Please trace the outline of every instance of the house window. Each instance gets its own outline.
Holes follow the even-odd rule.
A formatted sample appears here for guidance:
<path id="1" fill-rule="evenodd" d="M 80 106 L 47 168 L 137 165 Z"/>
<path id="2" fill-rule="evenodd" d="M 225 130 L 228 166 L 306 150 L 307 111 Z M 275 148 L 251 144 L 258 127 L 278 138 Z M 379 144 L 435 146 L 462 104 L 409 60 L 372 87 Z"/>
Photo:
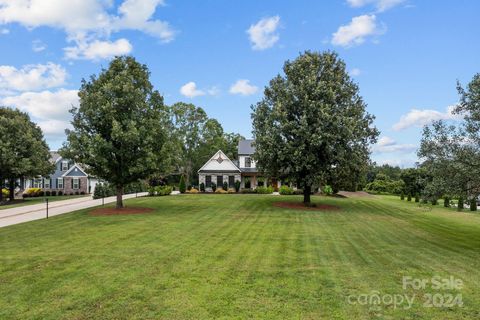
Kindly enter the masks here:
<path id="1" fill-rule="evenodd" d="M 72 187 L 75 190 L 79 189 L 79 178 L 73 178 Z"/>
<path id="2" fill-rule="evenodd" d="M 245 166 L 246 168 L 250 168 L 251 166 L 251 158 L 249 157 L 245 157 Z"/>
<path id="3" fill-rule="evenodd" d="M 63 178 L 58 178 L 57 181 L 57 188 L 59 189 L 63 189 L 64 187 L 64 182 Z"/>
<path id="4" fill-rule="evenodd" d="M 68 161 L 62 161 L 61 164 L 61 170 L 63 171 L 67 171 L 68 169 Z"/>
<path id="5" fill-rule="evenodd" d="M 235 176 L 229 176 L 228 179 L 229 187 L 232 188 L 234 187 L 235 183 Z"/>
<path id="6" fill-rule="evenodd" d="M 33 188 L 42 188 L 42 179 L 34 179 L 33 182 Z"/>
<path id="7" fill-rule="evenodd" d="M 49 178 L 45 178 L 43 184 L 44 182 L 44 188 L 49 189 L 50 189 L 51 185 L 50 187 L 50 180 Z"/>
<path id="8" fill-rule="evenodd" d="M 210 188 L 211 186 L 211 180 L 212 182 L 211 177 L 212 176 L 208 175 L 204 178 L 206 178 L 206 180 L 205 184 L 207 188 Z"/>
<path id="9" fill-rule="evenodd" d="M 221 188 L 223 185 L 223 176 L 217 176 L 217 187 Z"/>

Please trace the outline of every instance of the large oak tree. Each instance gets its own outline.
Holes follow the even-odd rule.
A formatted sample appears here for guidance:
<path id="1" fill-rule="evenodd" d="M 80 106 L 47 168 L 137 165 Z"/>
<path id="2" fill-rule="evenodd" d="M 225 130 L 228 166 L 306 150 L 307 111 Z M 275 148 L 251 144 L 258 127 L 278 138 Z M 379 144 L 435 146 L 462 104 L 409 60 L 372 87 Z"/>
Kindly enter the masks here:
<path id="1" fill-rule="evenodd" d="M 3 185 L 6 179 L 9 183 L 9 197 L 12 202 L 14 198 L 15 182 L 17 178 L 28 177 L 34 177 L 40 175 L 46 175 L 52 172 L 54 168 L 49 160 L 50 155 L 48 146 L 44 139 L 42 131 L 35 123 L 31 121 L 28 115 L 18 110 L 5 107 L 0 107 L 0 191 Z M 0 192 L 0 202 L 2 199 L 2 193 Z"/>
<path id="2" fill-rule="evenodd" d="M 72 108 L 73 120 L 73 130 L 67 130 L 67 141 L 62 151 L 63 155 L 85 165 L 88 173 L 111 183 L 116 187 L 117 208 L 123 207 L 122 197 L 123 189 L 126 184 L 146 178 L 153 173 L 159 170 L 164 145 L 167 114 L 162 97 L 153 87 L 149 80 L 150 74 L 146 66 L 139 63 L 132 57 L 116 57 L 110 64 L 108 69 L 103 69 L 98 76 L 91 76 L 89 80 L 83 80 L 79 93 L 80 101 L 79 108 Z"/>
<path id="3" fill-rule="evenodd" d="M 265 89 L 263 100 L 252 107 L 253 131 L 256 148 L 255 157 L 261 170 L 271 177 L 286 178 L 296 181 L 304 190 L 304 203 L 309 204 L 312 188 L 321 184 L 336 176 L 341 176 L 342 180 L 346 179 L 346 172 L 355 172 L 366 166 L 369 153 L 369 145 L 375 142 L 379 132 L 373 125 L 374 117 L 365 111 L 366 105 L 359 93 L 358 87 L 350 78 L 346 70 L 344 62 L 333 52 L 320 53 L 307 51 L 296 59 L 285 63 L 283 69 L 284 74 L 276 76 Z"/>

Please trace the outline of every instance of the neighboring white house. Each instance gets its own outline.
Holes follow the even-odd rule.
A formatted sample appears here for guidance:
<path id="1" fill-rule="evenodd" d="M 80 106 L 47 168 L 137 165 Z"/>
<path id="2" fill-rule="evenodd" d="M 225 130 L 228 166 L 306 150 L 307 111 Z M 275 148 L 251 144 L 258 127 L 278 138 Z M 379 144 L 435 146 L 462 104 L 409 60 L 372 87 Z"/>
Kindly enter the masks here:
<path id="1" fill-rule="evenodd" d="M 229 188 L 234 188 L 235 181 L 241 181 L 241 188 L 249 188 L 254 189 L 258 186 L 265 185 L 266 181 L 256 167 L 256 163 L 252 157 L 255 151 L 252 140 L 241 140 L 238 145 L 238 159 L 232 160 L 227 157 L 221 150 L 217 151 L 198 171 L 199 177 L 199 184 L 204 183 L 207 190 L 211 190 L 211 183 L 214 182 L 218 188 L 222 187 L 224 182 L 227 182 Z M 270 185 L 280 186 L 280 183 L 275 180 L 270 179 Z"/>

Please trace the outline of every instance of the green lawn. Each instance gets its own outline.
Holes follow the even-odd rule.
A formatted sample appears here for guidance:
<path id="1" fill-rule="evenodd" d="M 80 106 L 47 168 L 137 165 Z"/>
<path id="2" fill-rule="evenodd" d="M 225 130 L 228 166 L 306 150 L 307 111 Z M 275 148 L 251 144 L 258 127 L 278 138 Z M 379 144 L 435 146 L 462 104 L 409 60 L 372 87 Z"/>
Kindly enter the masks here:
<path id="1" fill-rule="evenodd" d="M 72 199 L 81 197 L 90 196 L 88 195 L 75 195 L 69 196 L 64 195 L 60 196 L 48 196 L 40 197 L 26 198 L 22 200 L 15 200 L 14 203 L 10 204 L 7 202 L 4 204 L 0 205 L 0 210 L 29 205 L 41 203 L 45 202 L 45 199 L 49 198 L 49 202 Z"/>
<path id="2" fill-rule="evenodd" d="M 298 196 L 280 197 L 265 195 L 184 195 L 128 200 L 126 204 L 156 208 L 154 213 L 140 215 L 106 216 L 91 216 L 84 211 L 0 229 L 0 319 L 209 319 L 220 318 L 255 319 L 480 319 L 480 214 L 418 205 L 390 197 L 346 199 L 313 197 L 314 201 L 341 206 L 341 211 L 300 211 L 271 207 L 274 200 L 301 201 Z M 462 279 L 464 286 L 461 290 L 402 289 L 402 276 L 424 279 L 435 277 Z M 406 302 L 394 309 L 387 298 L 382 305 L 349 304 L 362 295 L 377 293 L 383 297 L 396 294 L 416 297 L 411 309 L 405 309 Z M 424 307 L 426 293 L 462 295 L 463 307 Z"/>

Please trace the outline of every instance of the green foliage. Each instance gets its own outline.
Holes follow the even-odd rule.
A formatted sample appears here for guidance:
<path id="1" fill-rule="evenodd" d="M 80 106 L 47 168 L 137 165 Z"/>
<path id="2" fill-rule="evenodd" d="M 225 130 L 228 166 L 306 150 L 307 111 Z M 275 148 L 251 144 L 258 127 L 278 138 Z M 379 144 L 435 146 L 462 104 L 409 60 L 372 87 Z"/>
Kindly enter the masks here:
<path id="1" fill-rule="evenodd" d="M 310 192 L 314 186 L 328 180 L 332 181 L 337 178 L 345 185 L 356 177 L 351 172 L 360 171 L 369 162 L 369 144 L 375 142 L 378 132 L 373 124 L 374 117 L 365 111 L 366 106 L 359 94 L 358 86 L 350 79 L 344 62 L 333 52 L 320 53 L 307 51 L 294 60 L 285 62 L 283 69 L 284 73 L 272 79 L 264 92 L 264 99 L 252 107 L 253 131 L 256 147 L 255 158 L 259 167 L 266 175 L 281 178 L 288 178 L 298 182 L 305 190 L 304 203 L 310 202 Z"/>
<path id="2" fill-rule="evenodd" d="M 404 200 L 405 198 L 405 196 L 403 192 L 402 192 L 400 196 L 400 200 Z"/>
<path id="3" fill-rule="evenodd" d="M 202 183 L 200 183 L 200 190 L 201 192 L 205 192 L 205 185 L 202 181 Z"/>
<path id="4" fill-rule="evenodd" d="M 239 192 L 241 186 L 241 182 L 238 180 L 235 181 L 235 185 L 234 188 L 235 186 L 235 191 L 238 192 Z"/>
<path id="5" fill-rule="evenodd" d="M 431 200 L 431 204 L 434 205 L 438 205 L 438 199 L 436 198 L 432 198 Z"/>
<path id="6" fill-rule="evenodd" d="M 259 194 L 270 194 L 274 192 L 274 188 L 271 186 L 266 187 L 262 186 L 256 188 L 256 192 Z"/>
<path id="7" fill-rule="evenodd" d="M 225 180 L 223 183 L 223 190 L 227 191 L 228 189 L 228 184 Z"/>
<path id="8" fill-rule="evenodd" d="M 243 194 L 256 194 L 258 190 L 258 188 L 256 189 L 247 188 L 243 188 L 239 191 Z"/>
<path id="9" fill-rule="evenodd" d="M 2 190 L 1 188 L 1 192 L 4 198 L 7 198 L 9 195 L 9 191 L 7 189 L 3 188 Z"/>
<path id="10" fill-rule="evenodd" d="M 293 195 L 294 193 L 294 192 L 293 188 L 290 187 L 286 185 L 282 185 L 279 190 L 279 193 L 282 195 Z"/>
<path id="11" fill-rule="evenodd" d="M 416 193 L 415 196 L 415 201 L 417 204 L 420 200 L 420 197 L 418 193 Z"/>
<path id="12" fill-rule="evenodd" d="M 325 185 L 322 189 L 323 194 L 328 195 L 332 195 L 333 193 L 333 188 L 329 185 Z"/>
<path id="13" fill-rule="evenodd" d="M 412 199 L 412 197 L 410 193 L 408 193 L 407 200 L 408 201 L 410 202 Z"/>
<path id="14" fill-rule="evenodd" d="M 162 96 L 153 87 L 149 80 L 150 74 L 146 66 L 139 63 L 132 57 L 117 57 L 110 62 L 108 69 L 103 69 L 98 76 L 92 76 L 87 80 L 83 80 L 79 91 L 80 103 L 78 108 L 74 107 L 71 111 L 73 115 L 73 130 L 67 130 L 67 142 L 61 151 L 62 156 L 84 164 L 89 174 L 108 181 L 116 188 L 117 195 L 123 194 L 124 185 L 146 178 L 154 172 L 162 162 L 162 150 L 165 140 L 168 120 Z M 117 200 L 117 207 L 122 207 L 123 203 L 120 196 Z"/>
<path id="15" fill-rule="evenodd" d="M 398 195 L 404 193 L 404 189 L 405 183 L 401 180 L 392 180 L 387 176 L 383 174 L 379 173 L 376 178 L 373 182 L 366 184 L 365 191 L 372 193 L 397 194 Z"/>
<path id="16" fill-rule="evenodd" d="M 470 201 L 470 211 L 477 211 L 477 200 L 476 198 L 472 198 Z"/>
<path id="17" fill-rule="evenodd" d="M 158 196 L 163 196 L 170 195 L 172 193 L 173 189 L 171 186 L 156 186 L 155 189 L 155 194 Z"/>
<path id="18" fill-rule="evenodd" d="M 186 185 L 185 180 L 183 174 L 180 179 L 179 190 L 181 194 L 182 192 L 182 194 L 186 192 Z"/>
<path id="19" fill-rule="evenodd" d="M 3 188 L 3 183 L 6 179 L 13 182 L 15 178 L 50 174 L 54 170 L 54 166 L 49 161 L 50 155 L 48 146 L 45 141 L 40 127 L 30 120 L 30 118 L 27 114 L 16 109 L 5 107 L 0 107 L 0 179 L 1 183 L 0 188 Z M 4 194 L 3 191 L 0 195 L 0 201 Z"/>
<path id="20" fill-rule="evenodd" d="M 211 183 L 211 188 L 213 192 L 215 192 L 217 188 L 217 187 L 216 183 L 212 182 Z"/>

